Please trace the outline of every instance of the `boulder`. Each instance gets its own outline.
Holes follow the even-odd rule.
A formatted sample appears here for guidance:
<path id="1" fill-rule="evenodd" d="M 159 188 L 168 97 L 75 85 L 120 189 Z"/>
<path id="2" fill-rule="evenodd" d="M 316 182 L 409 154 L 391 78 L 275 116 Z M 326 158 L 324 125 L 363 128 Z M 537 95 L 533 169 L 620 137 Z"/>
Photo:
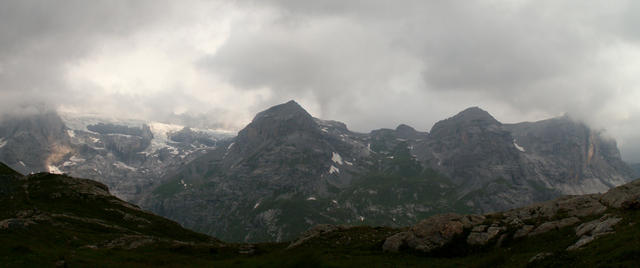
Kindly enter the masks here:
<path id="1" fill-rule="evenodd" d="M 486 245 L 489 241 L 497 236 L 501 232 L 506 230 L 506 227 L 491 226 L 487 228 L 484 226 L 484 228 L 476 228 L 484 225 L 474 227 L 474 228 L 467 238 L 467 244 L 472 245 Z M 486 232 L 485 229 L 486 228 Z"/>
<path id="2" fill-rule="evenodd" d="M 406 232 L 399 233 L 386 239 L 383 245 L 383 250 L 393 252 L 398 251 L 403 245 L 414 250 L 427 253 L 440 248 L 448 244 L 457 236 L 462 234 L 465 228 L 471 228 L 485 220 L 484 216 L 474 215 L 469 215 L 463 216 L 456 214 L 443 214 L 436 215 L 421 221 L 416 225 L 412 227 Z"/>
<path id="3" fill-rule="evenodd" d="M 513 238 L 518 238 L 523 237 L 529 234 L 535 227 L 534 225 L 524 225 L 514 233 Z"/>
<path id="4" fill-rule="evenodd" d="M 534 230 L 527 235 L 529 236 L 533 236 L 545 233 L 554 230 L 569 226 L 574 225 L 580 222 L 580 221 L 581 220 L 576 217 L 572 217 L 554 221 L 546 222 L 540 225 Z"/>
<path id="5" fill-rule="evenodd" d="M 560 213 L 564 213 L 571 217 L 582 217 L 601 214 L 608 208 L 599 202 L 599 195 L 595 194 L 589 194 L 591 195 L 570 196 L 566 196 L 555 200 L 534 204 L 523 208 L 513 209 L 503 213 L 504 218 L 502 223 L 518 226 L 524 221 L 534 219 L 549 218 L 555 218 Z"/>
<path id="6" fill-rule="evenodd" d="M 408 232 L 401 232 L 389 237 L 385 240 L 385 241 L 383 245 L 383 251 L 386 252 L 397 252 L 406 244 L 406 240 L 408 236 Z"/>
<path id="7" fill-rule="evenodd" d="M 306 241 L 313 238 L 317 237 L 322 234 L 329 233 L 337 230 L 341 230 L 348 229 L 348 227 L 339 225 L 324 224 L 320 224 L 313 227 L 306 231 L 295 241 L 288 246 L 287 249 L 293 248 L 298 246 L 302 244 Z"/>
<path id="8" fill-rule="evenodd" d="M 574 250 L 578 249 L 587 244 L 593 241 L 597 238 L 614 232 L 613 227 L 615 225 L 622 220 L 621 218 L 609 217 L 607 214 L 599 219 L 584 223 L 576 227 L 576 236 L 580 237 L 578 241 L 574 244 L 568 247 L 567 250 Z"/>
<path id="9" fill-rule="evenodd" d="M 610 207 L 617 208 L 625 208 L 629 209 L 636 208 L 640 207 L 640 180 L 636 180 L 632 182 L 612 189 L 601 196 L 600 201 L 604 204 Z"/>

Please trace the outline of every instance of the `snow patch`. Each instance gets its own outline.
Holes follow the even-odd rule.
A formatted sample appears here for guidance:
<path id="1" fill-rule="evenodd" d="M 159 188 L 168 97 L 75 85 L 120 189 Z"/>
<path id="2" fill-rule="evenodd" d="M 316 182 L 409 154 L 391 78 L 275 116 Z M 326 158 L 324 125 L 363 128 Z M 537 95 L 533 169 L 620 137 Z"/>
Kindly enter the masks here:
<path id="1" fill-rule="evenodd" d="M 183 179 L 181 179 L 180 182 L 181 185 L 186 189 L 188 186 L 189 185 L 185 183 Z"/>
<path id="2" fill-rule="evenodd" d="M 100 141 L 100 139 L 93 137 L 89 137 L 90 140 L 94 143 L 96 143 Z"/>
<path id="3" fill-rule="evenodd" d="M 231 148 L 235 145 L 235 142 L 232 142 L 227 148 L 225 153 L 223 157 L 224 158 L 226 158 L 229 153 Z"/>
<path id="4" fill-rule="evenodd" d="M 47 168 L 49 173 L 56 174 L 63 174 L 63 173 L 58 167 L 51 165 L 50 164 Z"/>
<path id="5" fill-rule="evenodd" d="M 309 197 L 305 200 L 310 201 L 314 201 L 317 199 L 314 197 Z"/>
<path id="6" fill-rule="evenodd" d="M 321 132 L 322 131 L 326 133 L 328 133 L 328 129 L 326 127 L 322 127 L 324 128 L 321 128 Z"/>
<path id="7" fill-rule="evenodd" d="M 132 171 L 136 171 L 136 168 L 134 168 L 130 166 L 126 165 L 126 164 L 119 161 L 115 161 L 117 162 L 113 163 L 114 166 L 120 169 L 124 169 Z"/>
<path id="8" fill-rule="evenodd" d="M 345 160 L 344 163 L 350 166 L 354 165 L 352 164 L 354 163 Z"/>
<path id="9" fill-rule="evenodd" d="M 69 130 L 68 128 L 67 133 L 70 138 L 74 138 L 75 136 L 75 131 L 70 129 Z"/>
<path id="10" fill-rule="evenodd" d="M 364 222 L 365 218 L 363 216 L 359 216 L 359 220 L 362 222 Z"/>
<path id="11" fill-rule="evenodd" d="M 342 157 L 338 153 L 334 152 L 333 151 L 331 160 L 335 163 L 339 164 L 340 165 L 344 164 L 343 163 Z"/>
<path id="12" fill-rule="evenodd" d="M 261 203 L 262 202 L 258 202 L 254 205 L 253 209 L 254 209 L 258 208 Z"/>
<path id="13" fill-rule="evenodd" d="M 0 141 L 0 148 L 4 147 L 7 143 L 7 141 L 3 138 L 1 138 Z"/>
<path id="14" fill-rule="evenodd" d="M 27 166 L 23 163 L 25 162 L 19 161 L 19 165 L 20 164 L 25 167 Z"/>
<path id="15" fill-rule="evenodd" d="M 73 166 L 79 163 L 85 162 L 86 160 L 82 158 L 76 157 L 75 155 L 70 157 L 69 161 L 65 161 L 62 166 L 64 167 Z"/>
<path id="16" fill-rule="evenodd" d="M 332 203 L 337 205 L 338 204 L 337 200 L 332 200 Z"/>
<path id="17" fill-rule="evenodd" d="M 154 122 L 148 124 L 149 128 L 153 135 L 153 139 L 151 141 L 151 146 L 149 147 L 152 152 L 163 148 L 170 147 L 168 144 L 170 141 L 168 134 L 172 132 L 176 132 L 182 130 L 185 126 L 171 124 L 167 124 Z"/>
<path id="18" fill-rule="evenodd" d="M 513 143 L 514 147 L 518 150 L 522 152 L 525 152 L 525 149 L 516 143 L 516 141 L 514 138 Z"/>
<path id="19" fill-rule="evenodd" d="M 330 168 L 329 173 L 330 174 L 338 173 L 340 172 L 339 169 L 332 165 Z"/>

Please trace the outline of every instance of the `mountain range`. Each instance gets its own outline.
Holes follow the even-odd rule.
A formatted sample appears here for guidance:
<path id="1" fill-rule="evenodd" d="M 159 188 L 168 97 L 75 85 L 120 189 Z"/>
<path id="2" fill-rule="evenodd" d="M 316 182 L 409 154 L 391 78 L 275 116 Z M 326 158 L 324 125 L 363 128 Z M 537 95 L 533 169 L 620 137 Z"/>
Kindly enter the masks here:
<path id="1" fill-rule="evenodd" d="M 208 129 L 192 129 L 187 127 L 156 122 L 122 121 L 87 116 L 79 117 L 61 116 L 54 112 L 10 117 L 0 120 L 0 160 L 19 172 L 26 174 L 41 172 L 66 173 L 74 176 L 93 179 L 106 184 L 116 196 L 134 202 L 163 177 L 164 173 L 194 159 L 215 147 L 222 141 L 232 136 L 225 132 Z"/>
<path id="2" fill-rule="evenodd" d="M 141 198 L 139 203 L 142 207 L 179 222 L 188 228 L 212 235 L 227 241 L 284 241 L 294 238 L 315 224 L 364 224 L 378 226 L 405 226 L 432 215 L 446 212 L 469 213 L 485 213 L 513 208 L 566 195 L 598 193 L 627 182 L 634 177 L 634 171 L 622 160 L 615 141 L 606 138 L 589 127 L 566 116 L 535 122 L 502 124 L 485 111 L 476 107 L 469 108 L 452 117 L 436 123 L 429 132 L 421 132 L 403 124 L 394 129 L 381 129 L 365 133 L 351 132 L 344 123 L 314 118 L 293 100 L 270 108 L 260 113 L 225 147 L 219 146 L 171 172 Z"/>
<path id="3" fill-rule="evenodd" d="M 619 252 L 618 260 L 628 262 L 635 249 L 625 241 L 636 234 L 638 182 L 625 184 L 635 178 L 637 166 L 623 163 L 615 141 L 566 116 L 535 122 L 503 124 L 481 109 L 474 106 L 435 124 L 429 132 L 418 131 L 407 125 L 361 133 L 350 131 L 344 123 L 314 118 L 293 100 L 262 111 L 235 137 L 226 132 L 153 122 L 119 121 L 89 117 L 65 117 L 52 112 L 0 119 L 0 160 L 10 165 L 0 164 L 0 201 L 4 209 L 0 225 L 5 263 L 16 266 L 39 263 L 90 265 L 92 259 L 138 266 L 152 256 L 152 265 L 266 265 L 278 265 L 291 254 L 291 266 L 330 261 L 345 264 L 344 254 L 361 253 L 364 258 L 355 258 L 352 264 L 378 260 L 393 266 L 399 257 L 413 264 L 466 264 L 551 263 L 575 263 L 581 251 L 602 252 L 590 242 L 598 238 L 610 252 Z M 550 250 L 545 240 L 559 241 Z M 437 256 L 456 257 L 446 262 Z M 592 264 L 603 260 L 585 258 Z M 510 261 L 496 257 L 510 255 Z M 437 257 L 424 259 L 423 254 Z M 616 248 L 624 243 L 629 248 Z"/>

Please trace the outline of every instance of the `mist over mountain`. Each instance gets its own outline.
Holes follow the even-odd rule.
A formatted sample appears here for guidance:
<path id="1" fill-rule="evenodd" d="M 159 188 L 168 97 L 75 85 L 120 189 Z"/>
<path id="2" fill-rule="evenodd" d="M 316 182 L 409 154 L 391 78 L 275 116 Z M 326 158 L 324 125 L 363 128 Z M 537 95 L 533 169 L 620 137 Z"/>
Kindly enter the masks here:
<path id="1" fill-rule="evenodd" d="M 99 0 L 85 1 L 1 0 L 0 9 L 0 266 L 14 267 L 163 267 L 398 267 L 563 267 L 638 266 L 640 251 L 640 165 L 640 1 L 522 0 L 461 1 L 383 0 L 183 0 Z"/>
<path id="2" fill-rule="evenodd" d="M 315 224 L 357 224 L 402 226 L 431 215 L 447 212 L 470 212 L 483 213 L 502 210 L 551 199 L 562 195 L 597 193 L 627 182 L 634 177 L 634 172 L 621 158 L 615 142 L 567 116 L 530 123 L 502 124 L 485 111 L 475 106 L 435 124 L 430 132 L 419 132 L 407 125 L 364 133 L 351 132 L 343 123 L 314 118 L 297 103 L 292 101 L 270 108 L 257 114 L 251 123 L 241 130 L 228 147 L 218 147 L 171 173 L 141 200 L 142 206 L 194 229 L 231 241 L 280 241 L 290 239 Z"/>
<path id="3" fill-rule="evenodd" d="M 218 146 L 219 142 L 225 144 L 224 140 L 231 137 L 229 133 L 211 129 L 192 129 L 184 126 L 135 120 L 124 121 L 95 117 L 62 117 L 54 112 L 28 114 L 21 116 L 8 116 L 0 120 L 0 160 L 20 172 L 26 174 L 41 172 L 65 173 L 80 177 L 95 179 L 109 186 L 114 195 L 129 201 L 135 200 L 162 177 L 167 171 L 175 168 Z"/>
<path id="4" fill-rule="evenodd" d="M 637 14 L 640 6 L 633 1 L 591 4 L 573 0 L 568 2 L 498 1 L 469 3 L 402 0 L 397 3 L 377 0 L 348 3 L 341 1 L 206 1 L 137 1 L 134 5 L 101 0 L 91 4 L 78 1 L 52 4 L 40 1 L 6 0 L 1 4 L 0 25 L 11 25 L 0 30 L 0 113 L 22 113 L 35 103 L 63 113 L 96 114 L 105 117 L 172 123 L 197 128 L 239 130 L 251 121 L 253 115 L 267 107 L 295 99 L 316 116 L 346 122 L 352 130 L 367 132 L 382 127 L 393 128 L 402 122 L 424 132 L 439 120 L 471 106 L 482 106 L 502 122 L 538 121 L 567 113 L 596 129 L 604 129 L 619 142 L 624 160 L 640 163 L 640 139 L 634 127 L 640 123 L 640 109 L 634 100 L 639 98 Z"/>

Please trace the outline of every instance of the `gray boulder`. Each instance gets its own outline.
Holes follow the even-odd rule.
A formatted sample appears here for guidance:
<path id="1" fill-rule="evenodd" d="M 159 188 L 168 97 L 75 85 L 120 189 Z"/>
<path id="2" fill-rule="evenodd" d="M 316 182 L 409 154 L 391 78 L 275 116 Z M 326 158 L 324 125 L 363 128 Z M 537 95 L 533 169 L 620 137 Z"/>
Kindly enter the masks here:
<path id="1" fill-rule="evenodd" d="M 444 246 L 451 242 L 455 237 L 462 234 L 465 228 L 470 228 L 483 222 L 485 218 L 483 216 L 475 215 L 462 216 L 457 214 L 442 214 L 427 218 L 409 229 L 409 231 L 400 233 L 388 238 L 383 245 L 383 250 L 388 251 L 397 252 L 404 245 L 414 250 L 426 253 L 431 252 Z"/>
<path id="2" fill-rule="evenodd" d="M 599 219 L 584 223 L 576 227 L 576 236 L 580 237 L 578 241 L 574 244 L 568 247 L 567 250 L 576 250 L 600 237 L 614 232 L 613 227 L 623 219 L 610 216 L 606 215 Z"/>
<path id="3" fill-rule="evenodd" d="M 611 207 L 618 208 L 640 208 L 640 180 L 636 180 L 632 182 L 612 189 L 607 192 L 601 196 L 600 201 L 604 204 Z"/>
<path id="4" fill-rule="evenodd" d="M 485 245 L 499 234 L 507 229 L 506 227 L 491 226 L 487 228 L 483 225 L 474 227 L 474 228 L 467 238 L 467 244 L 472 245 Z M 484 226 L 484 228 L 476 228 L 481 226 Z"/>
<path id="5" fill-rule="evenodd" d="M 549 232 L 550 231 L 574 225 L 580 222 L 580 219 L 576 217 L 571 217 L 555 221 L 546 222 L 538 226 L 538 227 L 528 234 L 528 236 L 533 236 Z"/>

